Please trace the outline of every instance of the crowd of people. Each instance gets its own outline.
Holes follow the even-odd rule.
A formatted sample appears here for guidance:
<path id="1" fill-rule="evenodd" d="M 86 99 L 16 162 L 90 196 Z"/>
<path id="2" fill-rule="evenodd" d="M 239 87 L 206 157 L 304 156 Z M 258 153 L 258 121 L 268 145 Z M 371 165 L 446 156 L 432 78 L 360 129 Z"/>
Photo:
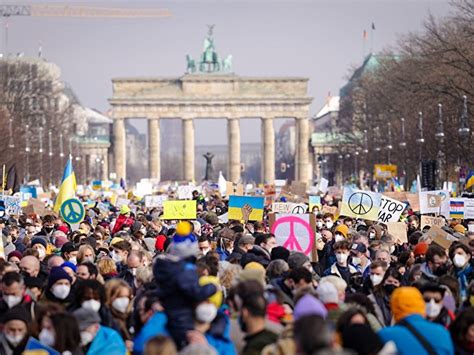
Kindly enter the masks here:
<path id="1" fill-rule="evenodd" d="M 218 217 L 227 211 L 227 202 L 216 194 L 204 198 L 196 192 L 198 219 L 186 221 L 162 220 L 162 208 L 147 208 L 139 202 L 133 211 L 126 205 L 114 207 L 111 203 L 107 212 L 89 206 L 84 221 L 74 228 L 52 213 L 41 217 L 34 214 L 0 218 L 5 258 L 0 261 L 0 355 L 22 354 L 35 344 L 65 354 L 240 354 L 474 354 L 474 295 L 473 271 L 474 233 L 469 227 L 474 221 L 447 220 L 444 229 L 453 237 L 448 250 L 434 243 L 425 229 L 420 230 L 420 216 L 407 208 L 400 219 L 406 223 L 408 243 L 398 243 L 383 224 L 313 211 L 316 220 L 315 243 L 318 252 L 312 258 L 300 252 L 289 250 L 278 244 L 269 227 L 269 209 L 265 210 L 263 221 L 223 221 Z"/>

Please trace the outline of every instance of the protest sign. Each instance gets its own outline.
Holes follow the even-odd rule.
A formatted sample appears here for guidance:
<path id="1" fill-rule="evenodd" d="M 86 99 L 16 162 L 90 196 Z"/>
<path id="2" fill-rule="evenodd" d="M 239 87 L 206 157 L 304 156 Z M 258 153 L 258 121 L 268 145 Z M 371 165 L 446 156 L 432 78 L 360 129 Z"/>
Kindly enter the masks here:
<path id="1" fill-rule="evenodd" d="M 145 201 L 145 206 L 148 208 L 161 207 L 163 206 L 163 202 L 168 200 L 168 196 L 166 195 L 148 195 L 150 196 L 145 196 L 144 203 Z"/>
<path id="2" fill-rule="evenodd" d="M 380 210 L 378 214 L 378 220 L 383 223 L 398 222 L 400 218 L 401 214 L 407 205 L 407 204 L 385 196 L 381 196 L 381 201 Z"/>
<path id="3" fill-rule="evenodd" d="M 34 186 L 21 186 L 20 189 L 21 197 L 22 201 L 27 201 L 31 198 L 36 198 L 38 197 L 37 188 Z"/>
<path id="4" fill-rule="evenodd" d="M 300 196 L 301 197 L 306 195 L 306 191 L 307 185 L 305 182 L 296 181 L 292 181 L 291 183 L 290 190 L 291 194 L 296 196 Z"/>
<path id="5" fill-rule="evenodd" d="M 186 219 L 196 219 L 196 210 L 197 208 L 195 200 L 177 200 L 171 201 L 163 201 L 163 214 L 162 219 L 175 219 L 179 220 Z"/>
<path id="6" fill-rule="evenodd" d="M 23 207 L 23 213 L 29 216 L 30 215 L 36 214 L 42 217 L 46 215 L 51 213 L 51 211 L 47 209 L 46 210 L 45 204 L 41 200 L 32 198 L 28 202 L 27 206 Z"/>
<path id="7" fill-rule="evenodd" d="M 192 198 L 192 193 L 195 189 L 195 187 L 190 185 L 181 185 L 183 186 L 178 186 L 177 193 L 178 191 L 178 199 L 181 200 L 191 200 Z"/>
<path id="8" fill-rule="evenodd" d="M 397 166 L 392 164 L 375 164 L 374 167 L 374 178 L 378 180 L 385 180 L 390 179 L 397 176 Z"/>
<path id="9" fill-rule="evenodd" d="M 464 219 L 474 219 L 474 199 L 469 198 L 465 198 L 467 199 L 464 199 Z"/>
<path id="10" fill-rule="evenodd" d="M 449 206 L 450 196 L 448 191 L 442 190 L 436 190 L 432 191 L 423 191 L 419 192 L 419 198 L 420 210 L 421 214 L 442 214 L 449 218 Z"/>
<path id="11" fill-rule="evenodd" d="M 444 218 L 440 217 L 434 217 L 422 215 L 421 218 L 421 230 L 423 230 L 425 226 L 430 226 L 428 227 L 436 226 L 440 228 L 444 226 L 445 226 L 445 222 Z"/>
<path id="12" fill-rule="evenodd" d="M 243 196 L 244 194 L 244 186 L 241 184 L 236 184 L 232 182 L 227 181 L 226 184 L 226 192 L 227 196 L 233 195 L 238 196 Z M 249 189 L 250 190 L 254 187 L 250 184 L 251 185 Z"/>
<path id="13" fill-rule="evenodd" d="M 274 202 L 276 195 L 276 186 L 273 184 L 265 184 L 264 187 L 265 204 L 266 206 L 272 203 L 273 200 Z"/>
<path id="14" fill-rule="evenodd" d="M 449 217 L 453 219 L 464 219 L 464 207 L 465 203 L 463 198 L 451 198 L 449 204 L 450 202 L 450 206 Z"/>
<path id="15" fill-rule="evenodd" d="M 153 184 L 149 181 L 141 181 L 136 184 L 135 194 L 138 196 L 143 197 L 141 196 L 151 195 L 153 192 Z"/>
<path id="16" fill-rule="evenodd" d="M 272 211 L 275 213 L 297 214 L 302 214 L 306 213 L 308 207 L 306 204 L 290 203 L 286 203 L 278 202 L 272 204 Z"/>
<path id="17" fill-rule="evenodd" d="M 21 205 L 21 199 L 20 197 L 8 196 L 2 196 L 0 199 L 4 202 L 5 210 L 5 214 L 9 216 L 18 215 L 20 214 L 22 210 Z"/>
<path id="18" fill-rule="evenodd" d="M 341 208 L 340 215 L 369 220 L 377 221 L 381 203 L 381 194 L 372 192 L 353 189 L 349 187 L 345 187 L 343 193 L 342 205 Z"/>
<path id="19" fill-rule="evenodd" d="M 309 212 L 313 212 L 313 208 L 316 207 L 317 207 L 320 212 L 322 208 L 321 200 L 321 197 L 319 196 L 309 196 Z"/>
<path id="20" fill-rule="evenodd" d="M 437 226 L 432 226 L 428 232 L 427 231 L 427 236 L 431 238 L 433 243 L 438 245 L 447 250 L 451 245 L 453 242 L 459 240 L 439 227 Z"/>
<path id="21" fill-rule="evenodd" d="M 118 197 L 116 200 L 115 206 L 119 208 L 124 205 L 129 206 L 131 202 L 130 199 L 122 198 L 123 197 Z"/>
<path id="22" fill-rule="evenodd" d="M 100 180 L 96 180 L 92 181 L 92 188 L 94 191 L 98 191 L 102 189 L 102 181 Z"/>
<path id="23" fill-rule="evenodd" d="M 328 190 L 328 186 L 329 182 L 327 179 L 323 178 L 322 177 L 318 185 L 318 189 L 321 193 L 325 194 Z"/>
<path id="24" fill-rule="evenodd" d="M 338 207 L 336 206 L 323 205 L 321 212 L 323 215 L 326 214 L 333 214 L 331 215 L 336 216 L 338 213 Z"/>
<path id="25" fill-rule="evenodd" d="M 311 214 L 294 215 L 292 214 L 274 214 L 270 216 L 270 226 L 271 232 L 275 235 L 277 244 L 286 248 L 291 251 L 300 251 L 314 260 L 318 259 L 315 246 L 315 237 L 314 233 L 315 227 L 315 216 Z"/>
<path id="26" fill-rule="evenodd" d="M 415 212 L 421 211 L 420 210 L 420 206 L 418 193 L 406 193 L 406 200 L 407 200 L 409 204 L 411 209 Z"/>
<path id="27" fill-rule="evenodd" d="M 394 241 L 398 244 L 406 243 L 408 242 L 407 235 L 407 227 L 406 223 L 402 222 L 391 222 L 386 224 L 387 226 L 388 233 L 392 236 Z"/>
<path id="28" fill-rule="evenodd" d="M 228 216 L 229 220 L 243 220 L 244 218 L 242 211 L 242 208 L 245 206 L 250 208 L 249 221 L 260 221 L 263 219 L 264 197 L 242 196 L 237 196 L 231 195 L 229 197 L 229 201 Z"/>

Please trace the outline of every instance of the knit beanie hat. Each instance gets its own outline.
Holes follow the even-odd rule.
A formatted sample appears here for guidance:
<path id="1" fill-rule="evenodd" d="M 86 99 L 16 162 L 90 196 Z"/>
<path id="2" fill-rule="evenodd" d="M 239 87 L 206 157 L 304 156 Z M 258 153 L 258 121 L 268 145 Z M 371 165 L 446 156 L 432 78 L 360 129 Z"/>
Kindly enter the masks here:
<path id="1" fill-rule="evenodd" d="M 95 324 L 99 324 L 101 321 L 101 319 L 98 313 L 90 309 L 80 308 L 71 313 L 76 319 L 78 323 L 79 327 L 79 328 L 82 332 L 90 326 Z"/>
<path id="2" fill-rule="evenodd" d="M 244 268 L 244 270 L 260 270 L 264 272 L 265 272 L 265 269 L 263 265 L 257 262 L 252 261 L 252 262 L 247 263 Z"/>
<path id="3" fill-rule="evenodd" d="M 390 304 L 393 316 L 396 322 L 398 322 L 404 318 L 410 315 L 416 314 L 424 316 L 425 314 L 425 303 L 423 297 L 421 293 L 417 288 L 413 287 L 400 287 L 395 289 L 391 297 Z"/>
<path id="4" fill-rule="evenodd" d="M 347 238 L 349 230 L 348 226 L 345 224 L 339 224 L 335 229 L 334 233 L 340 232 L 345 238 Z"/>
<path id="5" fill-rule="evenodd" d="M 18 320 L 22 321 L 28 325 L 31 321 L 31 316 L 30 314 L 25 307 L 19 306 L 15 306 L 15 307 L 8 309 L 5 313 L 1 318 L 2 325 L 12 320 Z"/>
<path id="6" fill-rule="evenodd" d="M 61 268 L 68 267 L 76 273 L 77 272 L 77 268 L 75 264 L 74 264 L 69 261 L 65 261 L 64 263 L 60 265 Z"/>
<path id="7" fill-rule="evenodd" d="M 67 281 L 72 282 L 71 278 L 68 274 L 62 267 L 58 266 L 56 267 L 52 267 L 49 275 L 48 282 L 48 288 L 49 288 L 58 281 L 64 279 L 69 280 Z"/>
<path id="8" fill-rule="evenodd" d="M 284 247 L 282 246 L 277 246 L 273 248 L 272 247 L 271 256 L 271 260 L 274 260 L 281 259 L 285 261 L 287 261 L 289 257 L 290 253 L 290 251 Z"/>
<path id="9" fill-rule="evenodd" d="M 316 294 L 320 301 L 325 304 L 334 303 L 336 304 L 340 302 L 339 301 L 338 292 L 335 286 L 330 282 L 321 282 L 318 286 L 316 290 Z"/>
<path id="10" fill-rule="evenodd" d="M 124 206 L 123 204 L 120 208 L 120 214 L 123 215 L 124 215 L 131 212 L 131 210 L 128 206 L 124 204 Z"/>
<path id="11" fill-rule="evenodd" d="M 31 243 L 31 247 L 32 247 L 36 244 L 41 244 L 45 249 L 47 248 L 47 244 L 46 240 L 40 237 L 36 237 L 32 239 Z"/>
<path id="12" fill-rule="evenodd" d="M 256 268 L 249 268 L 242 270 L 238 277 L 240 282 L 248 281 L 249 280 L 253 280 L 259 282 L 264 288 L 266 283 L 265 278 L 265 270 L 260 269 Z"/>
<path id="13" fill-rule="evenodd" d="M 291 252 L 288 258 L 287 262 L 291 270 L 302 267 L 305 263 L 309 261 L 309 259 L 304 253 L 300 252 L 292 251 L 294 252 Z"/>
<path id="14" fill-rule="evenodd" d="M 466 228 L 461 224 L 457 224 L 457 225 L 453 227 L 454 231 L 459 232 L 457 233 L 465 234 L 466 230 Z"/>
<path id="15" fill-rule="evenodd" d="M 217 291 L 213 295 L 208 298 L 208 301 L 216 306 L 216 308 L 220 308 L 222 304 L 223 298 L 223 294 L 220 287 L 219 279 L 215 276 L 203 276 L 199 278 L 199 285 L 202 286 L 209 284 L 214 284 L 216 287 Z"/>
<path id="16" fill-rule="evenodd" d="M 415 247 L 413 251 L 415 257 L 421 255 L 425 255 L 428 249 L 429 245 L 426 243 L 418 243 Z"/>
<path id="17" fill-rule="evenodd" d="M 196 237 L 192 233 L 193 226 L 190 222 L 184 221 L 177 223 L 176 229 L 176 233 L 173 237 L 173 240 L 169 248 L 169 253 L 182 259 L 198 255 L 199 251 L 198 245 Z"/>
<path id="18" fill-rule="evenodd" d="M 295 306 L 293 314 L 295 321 L 299 319 L 304 316 L 312 315 L 316 315 L 326 319 L 328 312 L 327 310 L 321 301 L 309 294 L 307 294 L 299 300 Z"/>

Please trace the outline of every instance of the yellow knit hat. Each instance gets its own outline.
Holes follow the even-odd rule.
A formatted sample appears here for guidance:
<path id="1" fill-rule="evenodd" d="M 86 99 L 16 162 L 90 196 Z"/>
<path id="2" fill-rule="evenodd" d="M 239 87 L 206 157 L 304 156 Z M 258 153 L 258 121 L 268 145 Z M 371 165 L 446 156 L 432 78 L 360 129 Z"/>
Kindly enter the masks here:
<path id="1" fill-rule="evenodd" d="M 335 233 L 339 232 L 340 233 L 346 238 L 347 238 L 349 230 L 348 226 L 345 224 L 339 224 L 335 229 Z"/>
<path id="2" fill-rule="evenodd" d="M 454 226 L 453 230 L 459 233 L 464 234 L 465 234 L 466 230 L 466 228 L 461 224 L 457 224 L 458 225 Z"/>
<path id="3" fill-rule="evenodd" d="M 257 262 L 250 262 L 245 265 L 244 270 L 260 270 L 264 272 L 265 272 L 265 269 L 262 264 L 261 264 Z"/>
<path id="4" fill-rule="evenodd" d="M 123 204 L 122 206 L 121 204 L 120 210 L 120 214 L 123 215 L 124 215 L 131 212 L 131 210 L 127 205 Z"/>
<path id="5" fill-rule="evenodd" d="M 391 297 L 390 303 L 393 317 L 397 323 L 404 318 L 410 315 L 416 314 L 424 316 L 425 314 L 425 303 L 423 297 L 421 293 L 417 288 L 413 287 L 400 287 L 395 289 Z"/>
<path id="6" fill-rule="evenodd" d="M 209 296 L 208 301 L 215 305 L 217 309 L 221 306 L 223 298 L 223 295 L 220 286 L 219 280 L 217 277 L 213 276 L 203 276 L 199 278 L 199 285 L 203 286 L 209 284 L 213 284 L 217 286 L 218 291 L 210 297 Z"/>

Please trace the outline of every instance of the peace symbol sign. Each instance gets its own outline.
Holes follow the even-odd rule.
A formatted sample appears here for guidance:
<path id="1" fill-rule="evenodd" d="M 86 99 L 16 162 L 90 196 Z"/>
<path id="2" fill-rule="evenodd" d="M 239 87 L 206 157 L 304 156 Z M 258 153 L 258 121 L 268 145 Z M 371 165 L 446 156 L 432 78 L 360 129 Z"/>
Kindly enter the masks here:
<path id="1" fill-rule="evenodd" d="M 348 201 L 348 205 L 351 211 L 355 214 L 360 215 L 364 215 L 366 214 L 372 209 L 373 205 L 373 201 L 370 195 L 366 193 L 362 192 L 358 192 L 354 193 L 350 196 Z"/>
<path id="2" fill-rule="evenodd" d="M 277 241 L 281 240 L 282 244 L 278 243 L 289 250 L 294 250 L 302 252 L 307 255 L 312 251 L 314 240 L 314 233 L 310 224 L 302 218 L 290 215 L 290 216 L 281 217 L 272 225 L 271 232 L 273 234 L 277 237 Z M 307 235 L 301 236 L 303 235 L 297 236 L 295 229 L 297 225 L 304 229 Z M 301 244 L 302 241 L 307 242 L 307 246 L 304 250 Z M 286 240 L 282 239 L 286 238 Z"/>
<path id="3" fill-rule="evenodd" d="M 80 223 L 84 219 L 85 215 L 85 211 L 84 207 L 81 202 L 81 201 L 75 198 L 71 198 L 63 202 L 60 209 L 61 215 L 66 222 L 70 224 L 75 224 Z"/>
<path id="4" fill-rule="evenodd" d="M 306 212 L 304 207 L 300 205 L 295 206 L 292 210 L 292 213 L 295 214 L 305 214 L 305 212 Z"/>

